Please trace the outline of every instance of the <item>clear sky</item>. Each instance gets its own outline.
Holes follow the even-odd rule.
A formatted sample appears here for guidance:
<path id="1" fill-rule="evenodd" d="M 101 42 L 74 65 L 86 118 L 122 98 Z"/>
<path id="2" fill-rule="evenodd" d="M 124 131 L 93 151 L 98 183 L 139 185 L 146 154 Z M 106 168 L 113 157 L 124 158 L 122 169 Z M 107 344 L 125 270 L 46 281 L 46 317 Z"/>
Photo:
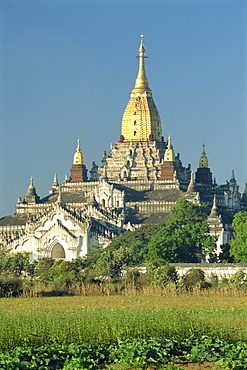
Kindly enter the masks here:
<path id="1" fill-rule="evenodd" d="M 2 0 L 0 7 L 1 60 L 0 64 L 1 174 L 0 187 L 1 205 L 0 216 L 12 214 L 18 197 L 26 194 L 30 176 L 33 176 L 38 195 L 45 196 L 52 185 L 54 173 L 58 174 L 59 182 L 63 182 L 65 174 L 69 174 L 78 136 L 80 136 L 85 162 L 89 170 L 93 160 L 100 166 L 104 149 L 108 151 L 110 143 L 119 140 L 122 116 L 135 80 L 138 64 L 137 56 L 140 39 L 139 35 L 143 32 L 146 51 L 146 71 L 153 96 L 161 117 L 164 138 L 170 133 L 175 152 L 180 154 L 183 165 L 191 164 L 193 171 L 197 169 L 203 142 L 205 145 L 210 167 L 218 184 L 230 180 L 232 168 L 242 192 L 247 178 L 247 158 L 246 59 L 247 1 L 207 0 L 203 1 L 127 0 Z"/>

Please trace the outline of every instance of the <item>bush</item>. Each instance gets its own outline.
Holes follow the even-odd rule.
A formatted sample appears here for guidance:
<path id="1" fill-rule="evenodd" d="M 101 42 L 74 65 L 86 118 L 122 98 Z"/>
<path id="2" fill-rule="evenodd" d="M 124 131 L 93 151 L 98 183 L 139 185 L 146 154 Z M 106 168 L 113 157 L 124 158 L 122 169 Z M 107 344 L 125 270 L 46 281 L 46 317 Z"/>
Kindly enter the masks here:
<path id="1" fill-rule="evenodd" d="M 13 276 L 7 275 L 5 276 L 1 275 L 0 278 L 0 297 L 18 296 L 22 291 L 23 282 L 21 278 Z"/>
<path id="2" fill-rule="evenodd" d="M 229 283 L 234 285 L 237 288 L 241 288 L 246 287 L 247 289 L 247 281 L 245 271 L 244 273 L 243 269 L 240 269 L 233 275 L 229 278 Z"/>
<path id="3" fill-rule="evenodd" d="M 219 285 L 219 279 L 217 274 L 211 273 L 210 278 L 209 276 L 209 281 L 211 285 L 211 286 L 216 287 Z"/>
<path id="4" fill-rule="evenodd" d="M 175 267 L 167 264 L 162 266 L 154 267 L 150 267 L 148 271 L 151 276 L 152 282 L 153 284 L 158 285 L 166 285 L 170 283 L 177 283 L 179 279 L 177 272 Z"/>
<path id="5" fill-rule="evenodd" d="M 200 285 L 200 287 L 203 287 L 203 285 L 205 282 L 205 275 L 202 269 L 196 269 L 192 268 L 187 271 L 183 277 L 183 284 L 188 288 L 192 287 L 196 285 Z"/>

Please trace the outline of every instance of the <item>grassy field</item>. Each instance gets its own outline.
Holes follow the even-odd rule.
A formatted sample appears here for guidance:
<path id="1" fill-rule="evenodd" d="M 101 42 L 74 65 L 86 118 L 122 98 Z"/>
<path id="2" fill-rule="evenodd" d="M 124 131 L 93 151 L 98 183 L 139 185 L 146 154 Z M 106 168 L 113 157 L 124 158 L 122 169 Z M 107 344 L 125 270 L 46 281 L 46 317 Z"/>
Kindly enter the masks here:
<path id="1" fill-rule="evenodd" d="M 62 297 L 36 298 L 12 298 L 0 300 L 0 347 L 2 351 L 10 350 L 18 346 L 21 347 L 64 346 L 74 343 L 81 345 L 88 343 L 97 346 L 101 346 L 134 338 L 147 340 L 151 338 L 164 338 L 175 341 L 182 341 L 191 336 L 198 338 L 205 336 L 232 342 L 240 341 L 247 341 L 247 296 L 241 296 L 230 297 L 182 295 L 173 297 L 165 296 L 112 296 Z M 199 369 L 208 368 L 205 362 L 204 367 L 196 367 Z"/>
<path id="2" fill-rule="evenodd" d="M 96 297 L 62 297 L 42 298 L 0 299 L 0 349 L 10 349 L 17 346 L 40 345 L 48 344 L 59 345 L 64 345 L 72 342 L 81 344 L 85 343 L 104 344 L 113 340 L 120 340 L 132 337 L 142 338 L 155 337 L 165 337 L 169 339 L 181 340 L 193 334 L 198 335 L 209 335 L 223 339 L 242 340 L 247 340 L 247 297 L 208 297 L 182 296 L 178 297 L 158 296 L 112 296 L 108 297 L 100 296 Z"/>

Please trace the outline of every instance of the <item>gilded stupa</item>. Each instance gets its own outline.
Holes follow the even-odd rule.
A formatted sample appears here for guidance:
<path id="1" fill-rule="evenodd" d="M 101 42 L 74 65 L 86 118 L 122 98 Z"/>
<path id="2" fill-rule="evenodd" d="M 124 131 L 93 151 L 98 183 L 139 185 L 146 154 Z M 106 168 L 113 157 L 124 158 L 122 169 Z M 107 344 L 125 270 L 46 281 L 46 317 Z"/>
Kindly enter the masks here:
<path id="1" fill-rule="evenodd" d="M 175 155 L 172 144 L 171 145 L 171 140 L 170 133 L 168 137 L 167 147 L 164 154 L 164 158 L 163 163 L 161 167 L 161 171 L 160 180 L 174 180 L 176 175 L 175 166 Z"/>
<path id="2" fill-rule="evenodd" d="M 87 181 L 87 171 L 86 167 L 84 163 L 84 160 L 80 145 L 80 138 L 78 138 L 77 142 L 77 146 L 76 151 L 73 158 L 73 164 L 70 170 L 70 182 L 83 182 Z"/>
<path id="3" fill-rule="evenodd" d="M 139 68 L 135 83 L 134 89 L 132 90 L 129 101 L 123 115 L 122 123 L 121 140 L 125 142 L 152 141 L 162 141 L 162 133 L 160 116 L 153 99 L 151 89 L 149 88 L 148 81 L 145 70 L 145 50 L 143 38 L 141 34 L 141 41 L 139 49 Z"/>
<path id="4" fill-rule="evenodd" d="M 212 174 L 210 170 L 208 160 L 205 149 L 205 144 L 203 144 L 202 151 L 199 161 L 199 166 L 196 173 L 196 182 L 200 185 L 212 185 Z"/>
<path id="5" fill-rule="evenodd" d="M 145 70 L 145 50 L 142 34 L 139 49 L 139 67 L 134 87 L 131 93 L 130 98 L 123 115 L 121 133 L 119 141 L 111 146 L 109 155 L 104 158 L 104 169 L 99 169 L 100 175 L 105 177 L 107 172 L 107 179 L 114 182 L 125 180 L 142 180 L 152 181 L 157 180 L 160 176 L 160 167 L 163 160 L 166 144 L 163 140 L 162 133 L 161 122 L 158 110 L 154 102 L 151 89 L 149 87 L 147 76 Z"/>

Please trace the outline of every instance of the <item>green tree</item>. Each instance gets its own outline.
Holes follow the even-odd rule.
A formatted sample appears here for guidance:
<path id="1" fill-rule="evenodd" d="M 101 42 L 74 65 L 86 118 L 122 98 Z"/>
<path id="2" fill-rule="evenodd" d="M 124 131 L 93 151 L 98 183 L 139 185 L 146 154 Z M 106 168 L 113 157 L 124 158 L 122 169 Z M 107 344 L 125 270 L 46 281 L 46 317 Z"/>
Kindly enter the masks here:
<path id="1" fill-rule="evenodd" d="M 118 237 L 114 238 L 107 248 L 108 250 L 115 251 L 121 248 L 125 251 L 123 264 L 127 267 L 134 267 L 144 262 L 145 262 L 146 256 L 147 246 L 153 235 L 157 233 L 161 226 L 162 225 L 142 225 L 141 227 L 133 231 L 129 231 L 124 233 Z"/>
<path id="2" fill-rule="evenodd" d="M 148 273 L 151 277 L 152 283 L 156 285 L 166 285 L 170 283 L 174 283 L 175 284 L 178 282 L 179 278 L 178 274 L 175 267 L 168 264 L 164 264 L 166 265 L 157 266 L 153 265 L 149 266 L 148 271 Z"/>
<path id="3" fill-rule="evenodd" d="M 123 271 L 139 265 L 145 261 L 146 247 L 152 236 L 158 231 L 161 226 L 159 225 L 144 225 L 132 232 L 129 231 L 124 233 L 118 237 L 114 238 L 110 244 L 105 249 L 101 246 L 95 246 L 86 256 L 83 261 L 85 267 L 84 272 L 85 279 L 89 282 L 98 281 L 106 279 L 116 279 L 122 276 Z"/>
<path id="4" fill-rule="evenodd" d="M 20 294 L 24 288 L 27 290 L 31 287 L 32 283 L 32 278 L 34 274 L 35 268 L 35 264 L 29 260 L 29 253 L 25 252 L 12 253 L 7 249 L 1 246 L 0 253 L 0 296 L 15 296 Z"/>
<path id="5" fill-rule="evenodd" d="M 229 241 L 230 247 L 230 255 L 234 258 L 234 262 L 245 263 L 247 263 L 247 212 L 239 212 L 234 215 L 233 223 L 232 223 L 234 230 L 234 239 L 233 239 Z"/>
<path id="6" fill-rule="evenodd" d="M 221 251 L 219 255 L 219 262 L 224 263 L 233 263 L 234 261 L 234 260 L 233 256 L 230 256 L 230 244 L 228 243 L 224 243 L 226 244 L 221 245 Z"/>
<path id="7" fill-rule="evenodd" d="M 90 266 L 94 275 L 94 279 L 98 280 L 107 278 L 110 279 L 114 279 L 119 278 L 122 274 L 123 269 L 126 269 L 129 260 L 128 251 L 125 246 L 121 246 L 115 250 L 108 247 L 102 250 L 93 266 Z"/>
<path id="8" fill-rule="evenodd" d="M 241 269 L 239 270 L 229 278 L 228 282 L 231 284 L 232 284 L 237 288 L 247 287 L 247 276 L 243 269 Z"/>
<path id="9" fill-rule="evenodd" d="M 34 273 L 35 264 L 34 263 L 30 261 L 28 252 L 20 252 L 16 253 L 13 253 L 9 254 L 6 258 L 4 270 L 5 273 L 11 274 L 15 276 L 19 276 L 23 274 L 33 275 Z"/>
<path id="10" fill-rule="evenodd" d="M 209 235 L 209 227 L 207 221 L 207 208 L 204 206 L 199 206 L 183 199 L 177 201 L 176 206 L 171 210 L 169 219 L 152 238 L 148 244 L 147 259 L 148 262 L 154 262 L 158 260 L 163 260 L 167 262 L 197 262 L 201 259 L 205 258 L 205 255 L 211 255 L 211 259 L 214 259 L 216 247 L 215 238 Z"/>
<path id="11" fill-rule="evenodd" d="M 31 276 L 34 274 L 35 268 L 35 262 L 30 261 L 28 252 L 23 252 L 11 253 L 10 250 L 4 249 L 6 248 L 1 248 L 0 251 L 0 274 L 8 275 L 12 275 L 16 277 L 21 276 L 23 277 L 28 275 Z"/>
<path id="12" fill-rule="evenodd" d="M 50 258 L 43 258 L 38 261 L 38 262 L 35 269 L 35 278 L 36 282 L 39 282 L 45 285 L 46 287 L 52 280 L 52 275 L 50 270 L 54 263 L 54 260 Z"/>

